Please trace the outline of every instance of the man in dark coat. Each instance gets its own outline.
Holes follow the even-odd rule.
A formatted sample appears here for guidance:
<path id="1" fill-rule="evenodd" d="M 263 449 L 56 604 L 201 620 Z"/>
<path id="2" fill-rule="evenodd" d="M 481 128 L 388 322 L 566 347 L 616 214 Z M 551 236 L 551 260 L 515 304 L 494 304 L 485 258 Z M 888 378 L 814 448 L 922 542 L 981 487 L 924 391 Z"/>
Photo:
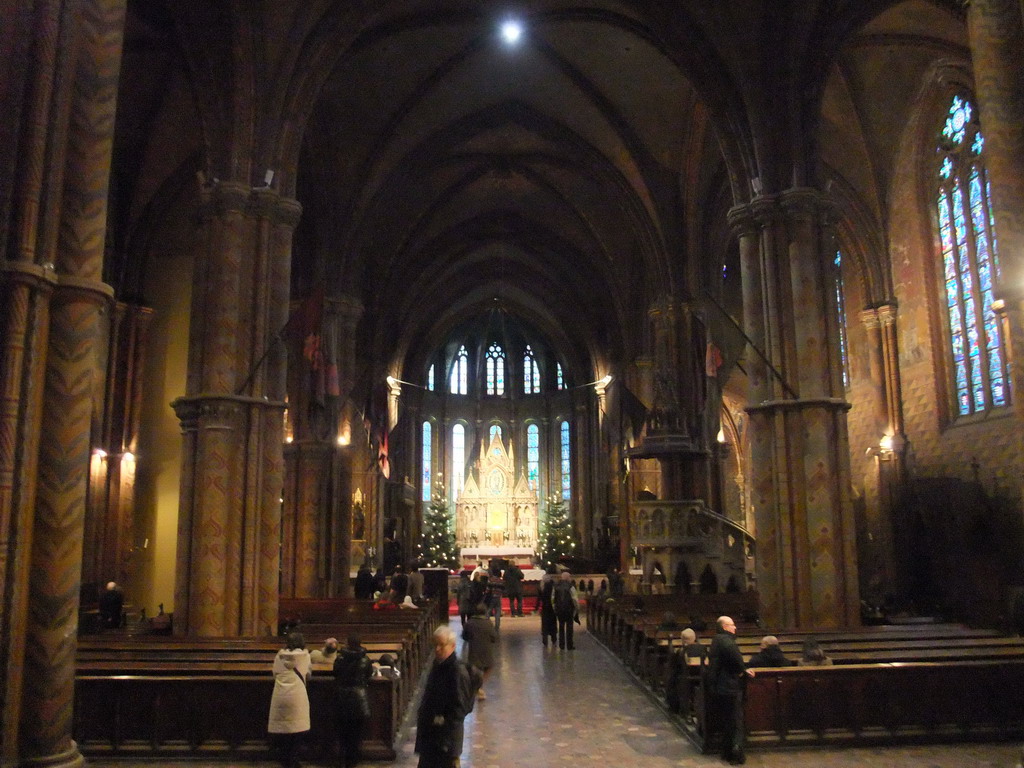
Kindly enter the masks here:
<path id="1" fill-rule="evenodd" d="M 515 563 L 511 563 L 505 572 L 504 578 L 505 588 L 505 593 L 509 600 L 510 612 L 510 616 L 524 616 L 523 609 L 523 588 L 522 584 L 524 577 L 523 571 Z"/>
<path id="2" fill-rule="evenodd" d="M 708 690 L 711 696 L 711 727 L 720 730 L 722 739 L 722 756 L 729 764 L 741 764 L 745 762 L 743 751 L 742 736 L 737 727 L 742 691 L 742 678 L 746 671 L 744 660 L 735 640 L 736 625 L 729 616 L 720 616 L 717 621 L 718 631 L 711 643 L 707 679 Z"/>
<path id="3" fill-rule="evenodd" d="M 552 594 L 552 600 L 558 627 L 558 640 L 559 648 L 565 650 L 574 650 L 574 629 L 573 624 L 578 615 L 578 600 L 576 590 L 569 572 L 565 571 L 560 576 L 554 587 Z"/>
<path id="4" fill-rule="evenodd" d="M 779 645 L 779 639 L 775 636 L 770 635 L 762 638 L 759 651 L 751 656 L 746 666 L 750 668 L 772 668 L 792 666 L 796 663 L 785 657 Z"/>
<path id="5" fill-rule="evenodd" d="M 354 768 L 359 762 L 361 744 L 366 723 L 370 715 L 367 686 L 373 671 L 371 663 L 357 635 L 348 637 L 346 648 L 337 653 L 333 666 L 335 685 L 335 699 L 337 710 L 337 727 L 344 768 Z"/>
<path id="6" fill-rule="evenodd" d="M 124 596 L 122 591 L 114 581 L 109 581 L 99 598 L 99 611 L 103 626 L 107 628 L 117 628 L 121 626 Z"/>
<path id="7" fill-rule="evenodd" d="M 455 633 L 445 624 L 434 631 L 433 642 L 435 659 L 425 684 L 417 717 L 417 730 L 415 750 L 420 756 L 417 768 L 454 768 L 462 751 L 464 718 L 472 709 L 475 695 L 474 686 L 468 669 L 455 655 Z"/>

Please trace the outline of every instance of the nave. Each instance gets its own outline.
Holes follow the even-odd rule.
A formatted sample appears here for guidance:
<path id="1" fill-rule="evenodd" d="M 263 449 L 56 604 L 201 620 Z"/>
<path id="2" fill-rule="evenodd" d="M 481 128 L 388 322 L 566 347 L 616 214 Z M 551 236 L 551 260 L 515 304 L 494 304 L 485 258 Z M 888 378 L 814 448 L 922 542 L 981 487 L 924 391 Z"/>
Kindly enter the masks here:
<path id="1" fill-rule="evenodd" d="M 682 768 L 725 765 L 715 755 L 701 755 L 674 727 L 654 701 L 630 679 L 620 663 L 587 633 L 578 627 L 575 651 L 569 652 L 541 646 L 538 617 L 502 618 L 497 665 L 486 684 L 487 700 L 479 701 L 466 722 L 462 768 L 600 768 L 609 767 Z M 951 745 L 883 749 L 803 750 L 748 753 L 747 765 L 768 768 L 1016 768 L 1020 755 L 1020 744 Z M 417 757 L 413 752 L 414 706 L 401 734 L 397 761 L 360 763 L 367 768 L 416 768 Z M 227 763 L 142 763 L 89 760 L 92 768 L 227 768 Z M 252 768 L 274 768 L 276 763 L 259 761 Z M 460 632 L 459 653 L 465 655 Z M 457 619 L 452 627 L 460 631 Z"/>

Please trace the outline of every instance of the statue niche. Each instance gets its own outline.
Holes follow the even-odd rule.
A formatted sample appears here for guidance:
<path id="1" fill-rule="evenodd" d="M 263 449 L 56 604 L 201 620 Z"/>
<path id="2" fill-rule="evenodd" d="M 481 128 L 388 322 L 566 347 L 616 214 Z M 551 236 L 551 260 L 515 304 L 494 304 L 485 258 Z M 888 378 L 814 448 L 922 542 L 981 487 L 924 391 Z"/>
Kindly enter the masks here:
<path id="1" fill-rule="evenodd" d="M 504 547 L 536 548 L 538 536 L 538 501 L 536 492 L 530 488 L 526 476 L 521 472 L 516 479 L 513 454 L 507 451 L 501 438 L 493 434 L 486 450 L 481 450 L 481 457 L 467 478 L 462 492 L 456 502 L 456 544 L 458 548 Z"/>

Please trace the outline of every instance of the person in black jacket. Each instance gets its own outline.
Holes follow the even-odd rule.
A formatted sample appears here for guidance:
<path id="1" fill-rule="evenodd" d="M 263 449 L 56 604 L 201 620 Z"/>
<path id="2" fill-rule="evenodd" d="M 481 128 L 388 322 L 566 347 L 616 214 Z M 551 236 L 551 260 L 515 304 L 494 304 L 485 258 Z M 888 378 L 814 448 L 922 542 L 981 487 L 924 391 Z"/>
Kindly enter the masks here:
<path id="1" fill-rule="evenodd" d="M 731 764 L 741 764 L 745 762 L 742 740 L 742 732 L 737 728 L 742 691 L 742 678 L 747 670 L 735 639 L 736 625 L 729 616 L 720 616 L 717 621 L 718 631 L 711 643 L 707 679 L 708 690 L 711 696 L 710 728 L 720 730 L 722 739 L 722 757 Z"/>
<path id="2" fill-rule="evenodd" d="M 435 658 L 425 684 L 417 716 L 417 728 L 415 750 L 419 755 L 418 768 L 455 768 L 462 750 L 463 740 L 463 719 L 473 708 L 476 693 L 469 669 L 455 655 L 455 632 L 443 624 L 434 631 L 433 640 Z"/>
<path id="3" fill-rule="evenodd" d="M 333 668 L 337 717 L 337 731 L 344 768 L 353 768 L 358 764 L 360 757 L 360 747 L 366 723 L 370 715 L 367 686 L 372 673 L 372 665 L 357 635 L 348 636 L 346 647 L 338 652 Z"/>
<path id="4" fill-rule="evenodd" d="M 779 639 L 775 636 L 770 635 L 762 638 L 759 651 L 751 656 L 747 663 L 747 668 L 772 668 L 794 666 L 794 662 L 785 657 L 779 645 Z"/>
<path id="5" fill-rule="evenodd" d="M 538 611 L 541 616 L 541 629 L 543 646 L 547 647 L 549 638 L 553 647 L 557 641 L 557 622 L 553 602 L 553 589 L 555 584 L 554 567 L 548 569 L 541 583 L 538 596 Z"/>
<path id="6" fill-rule="evenodd" d="M 520 617 L 524 616 L 523 609 L 523 588 L 522 584 L 524 577 L 524 573 L 515 563 L 511 563 L 504 573 L 505 594 L 509 601 L 510 613 L 512 617 Z"/>

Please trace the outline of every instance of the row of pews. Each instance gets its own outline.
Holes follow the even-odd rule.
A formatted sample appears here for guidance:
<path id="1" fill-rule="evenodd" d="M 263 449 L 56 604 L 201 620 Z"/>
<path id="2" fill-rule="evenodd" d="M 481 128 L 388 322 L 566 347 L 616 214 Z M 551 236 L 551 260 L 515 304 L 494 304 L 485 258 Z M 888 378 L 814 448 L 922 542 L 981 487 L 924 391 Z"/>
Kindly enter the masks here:
<path id="1" fill-rule="evenodd" d="M 833 661 L 834 666 L 761 669 L 746 681 L 743 715 L 748 747 L 827 745 L 864 745 L 1020 738 L 1024 733 L 1024 638 L 950 624 L 887 625 L 816 632 L 774 632 L 738 621 L 737 642 L 746 659 L 758 650 L 762 635 L 777 634 L 784 654 L 798 660 L 804 639 L 814 637 Z M 709 626 L 697 635 L 708 646 L 715 630 L 713 615 L 751 616 L 739 595 L 700 596 L 722 598 L 715 606 L 694 603 L 692 596 L 644 596 L 641 608 L 630 598 L 588 604 L 588 630 L 626 665 L 639 681 L 660 697 L 666 697 L 670 654 L 681 647 L 680 631 L 658 629 L 667 610 L 675 614 L 683 626 L 691 615 Z M 686 667 L 670 697 L 684 703 L 675 720 L 696 745 L 709 752 L 716 748 L 712 735 L 718 730 L 706 715 L 711 709 L 703 688 L 701 668 Z"/>
<path id="2" fill-rule="evenodd" d="M 127 757 L 169 759 L 259 760 L 269 750 L 266 730 L 273 683 L 271 665 L 283 638 L 197 638 L 100 634 L 79 637 L 76 663 L 74 737 L 85 757 Z M 373 610 L 371 601 L 348 599 L 314 600 L 281 599 L 280 615 L 298 618 L 309 650 L 316 649 L 329 637 L 336 637 L 343 646 L 348 635 L 357 634 L 374 661 L 386 653 L 394 658 L 401 675 L 398 679 L 372 678 L 368 690 L 371 714 L 362 748 L 367 759 L 394 760 L 398 728 L 411 702 L 421 673 L 431 659 L 431 635 L 440 622 L 439 613 L 430 602 L 420 610 Z M 334 692 L 332 671 L 315 667 L 308 688 L 311 710 L 311 729 L 306 746 L 310 758 L 334 763 Z"/>

